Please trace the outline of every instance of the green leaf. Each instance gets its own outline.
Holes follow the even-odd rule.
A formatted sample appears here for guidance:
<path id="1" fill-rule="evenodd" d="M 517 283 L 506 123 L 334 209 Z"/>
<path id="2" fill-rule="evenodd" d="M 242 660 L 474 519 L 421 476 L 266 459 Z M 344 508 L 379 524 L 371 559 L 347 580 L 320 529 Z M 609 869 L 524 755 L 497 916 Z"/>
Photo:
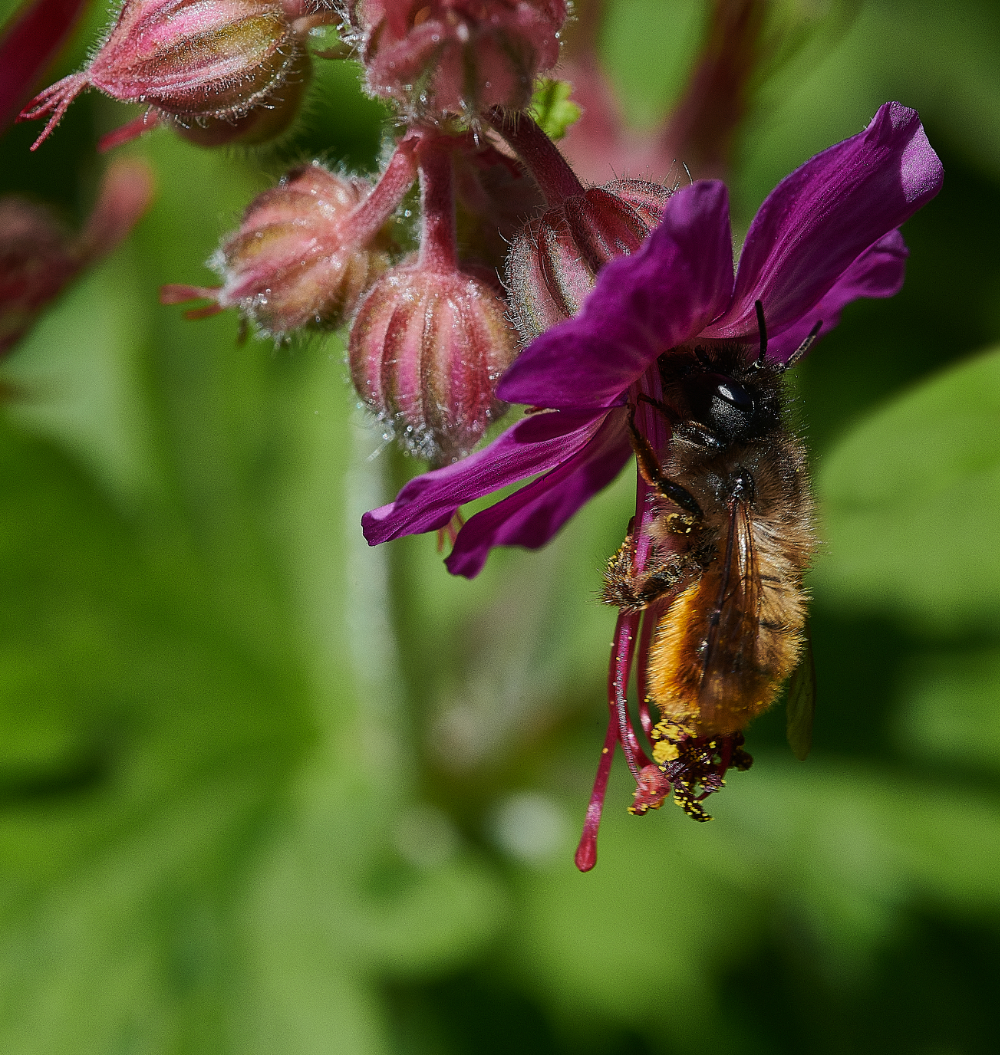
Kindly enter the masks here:
<path id="1" fill-rule="evenodd" d="M 550 79 L 541 79 L 536 86 L 528 112 L 550 138 L 556 140 L 563 137 L 571 125 L 581 117 L 581 108 L 570 99 L 572 85 L 566 81 Z"/>
<path id="2" fill-rule="evenodd" d="M 1000 522 L 1000 448 L 996 441 L 996 424 L 1000 417 L 1000 351 L 991 351 L 935 376 L 866 419 L 831 452 L 820 468 L 818 479 L 824 546 L 815 568 L 815 593 L 826 602 L 874 611 L 900 610 L 930 626 L 1000 626 L 1000 563 L 995 558 L 996 525 Z"/>

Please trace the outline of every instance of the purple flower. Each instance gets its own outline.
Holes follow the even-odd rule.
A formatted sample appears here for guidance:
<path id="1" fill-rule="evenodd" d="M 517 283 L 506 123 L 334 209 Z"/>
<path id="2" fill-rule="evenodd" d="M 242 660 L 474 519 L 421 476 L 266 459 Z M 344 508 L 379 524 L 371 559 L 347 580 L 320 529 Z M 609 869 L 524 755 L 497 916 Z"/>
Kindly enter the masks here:
<path id="1" fill-rule="evenodd" d="M 453 465 L 424 474 L 405 485 L 394 502 L 364 515 L 364 534 L 370 545 L 447 526 L 460 506 L 520 480 L 542 474 L 504 500 L 472 517 L 461 529 L 446 564 L 451 573 L 475 577 L 493 546 L 541 547 L 592 496 L 612 481 L 631 456 L 627 408 L 657 386 L 644 382 L 664 353 L 679 347 L 735 340 L 757 342 L 756 300 L 762 303 L 769 333 L 768 357 L 784 363 L 820 320 L 825 333 L 837 323 L 843 306 L 860 297 L 889 297 L 902 286 L 907 251 L 898 227 L 940 190 L 943 171 L 915 112 L 895 102 L 883 105 L 865 131 L 822 152 L 784 179 L 765 201 L 749 229 L 734 279 L 727 189 L 718 181 L 699 181 L 677 192 L 667 203 L 662 222 L 636 253 L 607 264 L 580 314 L 539 336 L 506 372 L 497 392 L 500 398 L 547 411 L 529 415 L 485 449 Z"/>

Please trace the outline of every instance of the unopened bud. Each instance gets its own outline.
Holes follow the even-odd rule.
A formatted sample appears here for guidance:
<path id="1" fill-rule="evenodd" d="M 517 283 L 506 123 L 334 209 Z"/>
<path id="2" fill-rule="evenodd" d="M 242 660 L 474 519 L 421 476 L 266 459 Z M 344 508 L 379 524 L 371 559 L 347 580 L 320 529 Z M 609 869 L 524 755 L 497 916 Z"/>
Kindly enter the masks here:
<path id="1" fill-rule="evenodd" d="M 536 214 L 545 204 L 536 183 L 516 159 L 504 154 L 481 140 L 477 143 L 470 134 L 466 139 L 468 149 L 455 151 L 453 155 L 456 195 L 458 206 L 457 240 L 462 249 L 462 260 L 482 266 L 495 275 L 501 273 L 512 240 L 523 225 L 524 217 Z"/>
<path id="2" fill-rule="evenodd" d="M 169 122 L 181 137 L 199 146 L 210 148 L 233 144 L 252 146 L 274 140 L 290 128 L 297 117 L 311 76 L 311 62 L 307 52 L 303 50 L 296 54 L 294 60 L 286 70 L 282 82 L 260 103 L 241 115 L 187 117 L 183 115 L 169 115 Z"/>
<path id="3" fill-rule="evenodd" d="M 592 188 L 579 195 L 568 197 L 557 207 L 528 222 L 514 238 L 507 261 L 507 285 L 512 316 L 522 338 L 528 342 L 557 323 L 576 314 L 593 287 L 598 270 L 612 257 L 634 253 L 660 219 L 671 190 L 661 185 L 638 180 L 617 180 L 601 188 Z"/>
<path id="4" fill-rule="evenodd" d="M 5 352 L 22 336 L 43 306 L 55 297 L 78 269 L 79 264 L 69 232 L 61 226 L 48 209 L 27 200 L 12 196 L 0 199 L 0 352 Z"/>
<path id="5" fill-rule="evenodd" d="M 16 196 L 0 197 L 0 353 L 5 353 L 24 335 L 37 316 L 84 267 L 111 252 L 127 235 L 151 202 L 153 193 L 152 175 L 144 163 L 132 160 L 111 165 L 102 183 L 98 201 L 81 235 L 75 236 L 65 228 L 48 208 Z"/>
<path id="6" fill-rule="evenodd" d="M 370 92 L 394 99 L 409 111 L 475 113 L 494 105 L 522 109 L 529 104 L 535 78 L 558 60 L 560 31 L 566 16 L 566 0 L 354 0 L 349 6 L 349 18 L 358 37 Z"/>
<path id="7" fill-rule="evenodd" d="M 246 210 L 240 229 L 224 243 L 210 263 L 225 281 L 219 288 L 170 285 L 161 290 L 161 303 L 171 304 L 197 298 L 210 298 L 212 305 L 187 313 L 192 318 L 203 317 L 235 305 L 264 332 L 279 337 L 300 328 L 336 329 L 350 316 L 366 289 L 389 264 L 389 239 L 381 233 L 361 243 L 352 234 L 349 221 L 357 206 L 370 194 L 367 182 L 335 176 L 316 162 L 291 171 L 278 186 L 259 195 Z"/>
<path id="8" fill-rule="evenodd" d="M 281 89 L 288 79 L 300 84 L 305 78 L 301 45 L 293 23 L 280 0 L 126 0 L 117 22 L 86 70 L 63 79 L 39 94 L 22 113 L 22 119 L 51 116 L 35 147 L 51 132 L 75 97 L 89 85 L 122 102 L 150 104 L 154 121 L 168 120 L 189 131 L 212 123 L 236 126 L 257 108 L 270 108 L 282 99 Z"/>
<path id="9" fill-rule="evenodd" d="M 376 283 L 360 307 L 350 335 L 349 354 L 352 377 L 360 397 L 411 453 L 440 467 L 468 454 L 490 424 L 507 408 L 494 394 L 498 379 L 517 354 L 517 341 L 505 316 L 505 305 L 485 282 L 465 271 L 421 269 L 417 264 L 404 264 L 390 270 Z"/>

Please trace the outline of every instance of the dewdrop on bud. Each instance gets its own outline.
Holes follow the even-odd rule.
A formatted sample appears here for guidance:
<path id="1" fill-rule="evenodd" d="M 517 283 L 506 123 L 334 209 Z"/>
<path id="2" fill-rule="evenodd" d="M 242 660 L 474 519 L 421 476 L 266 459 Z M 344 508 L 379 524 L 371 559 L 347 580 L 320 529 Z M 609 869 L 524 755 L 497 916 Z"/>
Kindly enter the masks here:
<path id="1" fill-rule="evenodd" d="M 261 194 L 247 207 L 240 229 L 226 241 L 210 263 L 224 280 L 219 288 L 171 285 L 161 289 L 161 303 L 170 304 L 205 297 L 214 303 L 187 313 L 189 318 L 204 317 L 235 306 L 264 332 L 278 338 L 301 328 L 336 329 L 351 315 L 364 292 L 388 265 L 391 242 L 381 230 L 371 238 L 358 237 L 351 227 L 356 208 L 367 198 L 371 188 L 365 181 L 335 176 L 316 162 L 291 171 L 276 187 Z"/>
<path id="2" fill-rule="evenodd" d="M 366 68 L 366 83 L 371 93 L 392 98 L 406 109 L 419 113 L 435 112 L 476 113 L 496 104 L 518 109 L 528 106 L 535 78 L 558 61 L 560 32 L 568 11 L 565 0 L 355 0 L 347 6 L 350 24 L 359 40 L 360 57 Z"/>
<path id="3" fill-rule="evenodd" d="M 39 94 L 20 115 L 23 120 L 51 115 L 34 148 L 49 135 L 75 97 L 89 85 L 122 102 L 149 104 L 149 113 L 110 138 L 117 143 L 161 121 L 173 123 L 197 140 L 196 130 L 205 130 L 210 144 L 240 137 L 259 138 L 274 122 L 273 110 L 280 110 L 282 128 L 293 117 L 301 87 L 308 75 L 308 61 L 293 18 L 279 0 L 126 0 L 116 23 L 86 70 L 63 79 Z"/>
<path id="4" fill-rule="evenodd" d="M 454 462 L 469 452 L 491 424 L 507 407 L 494 397 L 498 377 L 517 355 L 517 342 L 505 315 L 505 305 L 486 282 L 462 270 L 432 270 L 405 263 L 383 274 L 362 303 L 350 333 L 349 358 L 353 382 L 359 395 L 409 452 L 439 467 Z"/>
<path id="5" fill-rule="evenodd" d="M 614 256 L 630 254 L 636 250 L 659 221 L 672 189 L 638 180 L 616 180 L 602 188 L 592 188 L 579 195 L 566 198 L 559 206 L 528 222 L 512 241 L 507 261 L 507 287 L 512 316 L 523 341 L 529 342 L 552 326 L 578 313 L 601 267 Z"/>

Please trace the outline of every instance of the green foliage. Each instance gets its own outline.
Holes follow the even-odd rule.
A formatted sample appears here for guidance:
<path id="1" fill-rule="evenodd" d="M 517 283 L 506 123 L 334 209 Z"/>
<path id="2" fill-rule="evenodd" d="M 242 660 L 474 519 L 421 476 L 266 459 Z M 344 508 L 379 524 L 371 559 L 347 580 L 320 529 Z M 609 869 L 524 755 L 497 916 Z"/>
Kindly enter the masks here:
<path id="1" fill-rule="evenodd" d="M 674 808 L 633 819 L 621 765 L 614 770 L 597 870 L 581 877 L 571 859 L 604 731 L 604 680 L 614 614 L 596 601 L 603 565 L 628 526 L 631 482 L 623 477 L 539 553 L 498 552 L 474 583 L 447 577 L 431 536 L 368 550 L 357 520 L 414 471 L 357 412 L 337 338 L 284 347 L 238 341 L 230 316 L 194 323 L 155 303 L 159 283 L 210 281 L 204 262 L 247 202 L 285 163 L 324 150 L 371 169 L 383 130 L 346 64 L 320 68 L 323 92 L 292 140 L 268 158 L 202 152 L 162 132 L 134 146 L 157 170 L 160 199 L 123 250 L 68 290 L 3 367 L 12 392 L 0 424 L 0 1051 L 28 1055 L 459 1055 L 515 1051 L 565 1054 L 857 1052 L 982 1055 L 995 1051 L 1000 833 L 1000 622 L 996 524 L 1000 522 L 1000 267 L 996 260 L 996 12 L 980 1 L 862 4 L 843 40 L 822 23 L 780 71 L 751 121 L 737 178 L 742 222 L 774 181 L 810 152 L 854 131 L 890 96 L 921 108 L 949 173 L 943 195 L 908 225 L 908 285 L 895 301 L 856 305 L 802 366 L 803 415 L 814 450 L 824 543 L 812 580 L 819 703 L 809 761 L 792 758 L 777 711 L 749 731 L 756 764 L 713 800 L 714 823 L 695 826 Z M 637 121 L 656 116 L 692 55 L 701 7 L 614 3 L 604 43 Z M 70 216 L 84 216 L 99 170 L 92 144 L 124 111 L 88 94 L 36 155 L 26 151 L 36 129 L 19 125 L 4 138 L 3 189 L 44 193 Z M 65 69 L 83 60 L 83 32 Z M 549 114 L 566 107 L 557 84 Z"/>
<path id="2" fill-rule="evenodd" d="M 528 112 L 550 138 L 556 140 L 561 139 L 567 131 L 581 117 L 581 108 L 569 98 L 573 89 L 569 82 L 551 79 L 541 79 L 535 89 Z"/>

